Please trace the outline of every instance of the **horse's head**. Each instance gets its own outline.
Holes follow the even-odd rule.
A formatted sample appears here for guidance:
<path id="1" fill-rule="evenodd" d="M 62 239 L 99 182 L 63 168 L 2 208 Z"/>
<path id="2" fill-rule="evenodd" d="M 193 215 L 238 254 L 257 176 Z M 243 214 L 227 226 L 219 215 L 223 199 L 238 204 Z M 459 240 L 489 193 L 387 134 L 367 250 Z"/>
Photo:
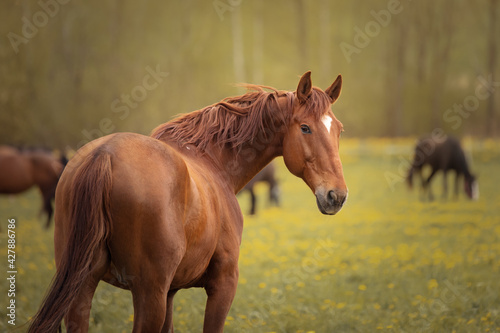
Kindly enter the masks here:
<path id="1" fill-rule="evenodd" d="M 469 199 L 475 200 L 479 199 L 479 187 L 475 176 L 473 175 L 469 175 L 465 177 L 465 191 Z"/>
<path id="2" fill-rule="evenodd" d="M 288 129 L 283 140 L 283 155 L 285 163 L 291 173 L 303 179 L 315 194 L 319 210 L 324 214 L 332 215 L 337 213 L 342 207 L 347 198 L 348 190 L 344 178 L 339 152 L 339 138 L 342 131 L 342 125 L 333 114 L 330 107 L 338 98 L 341 90 L 342 80 L 340 74 L 330 87 L 324 91 L 312 86 L 310 72 L 306 72 L 301 78 L 295 93 L 296 97 L 293 104 L 293 111 Z"/>

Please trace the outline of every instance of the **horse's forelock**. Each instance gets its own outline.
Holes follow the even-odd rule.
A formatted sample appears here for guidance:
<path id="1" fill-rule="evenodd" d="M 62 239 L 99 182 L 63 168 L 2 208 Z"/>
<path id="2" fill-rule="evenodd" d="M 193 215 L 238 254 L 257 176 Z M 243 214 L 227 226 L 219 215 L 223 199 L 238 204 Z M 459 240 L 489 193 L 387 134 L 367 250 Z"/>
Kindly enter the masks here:
<path id="1" fill-rule="evenodd" d="M 304 112 L 308 113 L 313 115 L 316 120 L 320 120 L 330 109 L 331 104 L 332 100 L 324 91 L 317 87 L 313 87 L 311 94 L 304 105 Z"/>

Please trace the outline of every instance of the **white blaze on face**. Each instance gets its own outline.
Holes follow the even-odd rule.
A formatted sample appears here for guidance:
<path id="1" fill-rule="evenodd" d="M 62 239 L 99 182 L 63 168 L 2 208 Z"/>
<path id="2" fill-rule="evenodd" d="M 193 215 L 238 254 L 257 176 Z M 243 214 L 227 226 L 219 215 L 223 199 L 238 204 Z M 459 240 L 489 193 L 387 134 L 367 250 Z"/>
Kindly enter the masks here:
<path id="1" fill-rule="evenodd" d="M 330 115 L 326 114 L 321 118 L 322 122 L 326 128 L 328 132 L 330 134 L 331 126 L 333 119 Z"/>

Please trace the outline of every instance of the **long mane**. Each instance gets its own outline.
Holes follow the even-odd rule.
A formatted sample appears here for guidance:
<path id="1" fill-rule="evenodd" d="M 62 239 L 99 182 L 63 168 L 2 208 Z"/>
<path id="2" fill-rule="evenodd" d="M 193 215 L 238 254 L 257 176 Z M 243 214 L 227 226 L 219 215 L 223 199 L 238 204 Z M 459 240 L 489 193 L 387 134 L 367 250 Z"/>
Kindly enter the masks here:
<path id="1" fill-rule="evenodd" d="M 211 142 L 234 149 L 240 149 L 244 143 L 251 142 L 261 133 L 265 137 L 279 130 L 283 125 L 287 125 L 292 114 L 292 109 L 296 94 L 288 91 L 279 91 L 268 86 L 246 85 L 248 92 L 240 96 L 226 98 L 219 102 L 196 111 L 181 115 L 174 119 L 157 127 L 152 133 L 152 137 L 161 140 L 177 142 L 181 145 L 192 144 L 203 151 Z M 330 102 L 327 95 L 319 89 L 315 88 L 307 102 L 306 109 L 318 113 L 317 117 L 322 117 L 319 113 L 323 113 Z M 277 100 L 284 97 L 284 103 Z"/>

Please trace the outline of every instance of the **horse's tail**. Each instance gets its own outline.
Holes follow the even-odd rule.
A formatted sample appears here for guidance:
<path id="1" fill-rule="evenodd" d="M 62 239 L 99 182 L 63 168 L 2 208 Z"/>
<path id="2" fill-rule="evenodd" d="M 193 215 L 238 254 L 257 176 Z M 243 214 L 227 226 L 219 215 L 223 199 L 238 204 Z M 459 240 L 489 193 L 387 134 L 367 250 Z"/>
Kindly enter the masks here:
<path id="1" fill-rule="evenodd" d="M 51 286 L 39 310 L 32 320 L 28 333 L 44 333 L 55 332 L 60 328 L 61 322 L 68 311 L 75 295 L 79 293 L 90 273 L 93 260 L 111 233 L 111 222 L 109 210 L 110 193 L 112 184 L 111 161 L 109 153 L 97 149 L 90 153 L 76 171 L 70 193 L 68 192 L 70 212 L 69 220 L 63 222 L 69 224 L 70 232 L 67 238 L 67 244 Z"/>

